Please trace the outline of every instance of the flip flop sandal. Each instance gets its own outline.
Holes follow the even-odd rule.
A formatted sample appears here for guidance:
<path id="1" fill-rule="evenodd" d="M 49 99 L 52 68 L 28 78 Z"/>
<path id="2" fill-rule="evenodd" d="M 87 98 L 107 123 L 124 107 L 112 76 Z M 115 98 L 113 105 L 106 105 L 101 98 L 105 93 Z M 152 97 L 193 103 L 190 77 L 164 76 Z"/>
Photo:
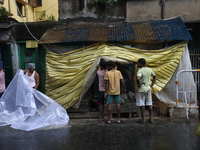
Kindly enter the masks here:
<path id="1" fill-rule="evenodd" d="M 139 120 L 138 119 L 137 123 L 145 123 L 145 121 Z"/>
<path id="2" fill-rule="evenodd" d="M 111 124 L 111 121 L 106 121 L 106 124 Z"/>
<path id="3" fill-rule="evenodd" d="M 154 121 L 149 120 L 148 122 L 150 123 L 154 123 Z"/>

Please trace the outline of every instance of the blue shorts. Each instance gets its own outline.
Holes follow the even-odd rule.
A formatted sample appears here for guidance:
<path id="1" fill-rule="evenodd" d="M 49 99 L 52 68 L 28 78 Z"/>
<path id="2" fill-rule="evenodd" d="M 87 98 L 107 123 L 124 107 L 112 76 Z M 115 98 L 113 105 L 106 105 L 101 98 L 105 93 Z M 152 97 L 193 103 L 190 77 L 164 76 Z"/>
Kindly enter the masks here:
<path id="1" fill-rule="evenodd" d="M 105 92 L 103 91 L 99 91 L 98 93 L 97 104 L 102 105 L 104 105 L 105 98 L 104 97 Z"/>
<path id="2" fill-rule="evenodd" d="M 107 95 L 106 105 L 107 104 L 112 104 L 114 102 L 116 104 L 120 104 L 121 102 L 120 95 Z"/>

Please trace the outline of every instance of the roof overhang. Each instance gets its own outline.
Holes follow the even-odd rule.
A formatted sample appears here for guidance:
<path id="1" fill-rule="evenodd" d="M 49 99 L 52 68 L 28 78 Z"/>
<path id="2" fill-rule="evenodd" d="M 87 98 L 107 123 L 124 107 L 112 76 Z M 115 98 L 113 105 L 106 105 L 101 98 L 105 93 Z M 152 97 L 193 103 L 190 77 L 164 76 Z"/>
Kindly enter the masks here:
<path id="1" fill-rule="evenodd" d="M 191 36 L 182 20 L 178 17 L 176 18 L 165 20 L 148 21 L 140 22 L 126 22 L 104 23 L 99 23 L 77 22 L 72 24 L 60 26 L 55 28 L 48 29 L 45 33 L 40 39 L 39 42 L 40 44 L 59 43 L 82 42 L 112 42 L 135 41 L 163 41 L 186 40 L 192 40 Z"/>
<path id="2" fill-rule="evenodd" d="M 7 29 L 15 25 L 16 24 L 4 24 L 0 23 L 0 29 Z"/>

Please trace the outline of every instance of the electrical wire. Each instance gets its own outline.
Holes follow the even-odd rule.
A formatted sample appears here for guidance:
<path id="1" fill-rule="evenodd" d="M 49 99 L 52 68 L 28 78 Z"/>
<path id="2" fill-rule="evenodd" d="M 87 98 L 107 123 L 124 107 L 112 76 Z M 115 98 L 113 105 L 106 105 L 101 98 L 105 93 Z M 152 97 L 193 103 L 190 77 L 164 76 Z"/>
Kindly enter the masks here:
<path id="1" fill-rule="evenodd" d="M 24 20 L 20 11 L 15 0 L 13 0 L 17 8 L 17 10 L 20 15 L 20 17 L 21 17 L 24 24 L 27 30 L 32 37 L 37 41 L 39 41 L 31 32 L 28 27 Z"/>

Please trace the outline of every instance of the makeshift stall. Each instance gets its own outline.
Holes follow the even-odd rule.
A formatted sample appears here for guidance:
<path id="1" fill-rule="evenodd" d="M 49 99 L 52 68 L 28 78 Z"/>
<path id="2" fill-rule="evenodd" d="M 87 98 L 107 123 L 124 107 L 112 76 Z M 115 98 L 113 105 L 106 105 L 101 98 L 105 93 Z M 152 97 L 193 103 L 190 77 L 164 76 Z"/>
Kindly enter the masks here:
<path id="1" fill-rule="evenodd" d="M 191 69 L 191 65 L 187 46 L 187 42 L 183 42 L 163 49 L 149 50 L 140 49 L 132 47 L 127 47 L 123 45 L 117 44 L 103 43 L 99 43 L 84 47 L 74 50 L 67 50 L 67 47 L 61 45 L 57 46 L 52 44 L 44 45 L 44 46 L 47 51 L 46 60 L 46 94 L 66 109 L 70 107 L 79 108 L 81 102 L 84 96 L 92 84 L 95 78 L 98 64 L 102 58 L 107 61 L 112 60 L 120 64 L 126 65 L 132 63 L 136 63 L 139 58 L 145 58 L 147 62 L 146 66 L 152 68 L 157 75 L 157 79 L 156 83 L 153 88 L 152 91 L 156 96 L 159 100 L 165 103 L 175 105 L 175 75 L 179 70 L 186 69 Z M 191 87 L 195 88 L 195 85 L 193 81 L 193 77 L 191 75 Z M 134 93 L 137 91 L 133 91 Z"/>

